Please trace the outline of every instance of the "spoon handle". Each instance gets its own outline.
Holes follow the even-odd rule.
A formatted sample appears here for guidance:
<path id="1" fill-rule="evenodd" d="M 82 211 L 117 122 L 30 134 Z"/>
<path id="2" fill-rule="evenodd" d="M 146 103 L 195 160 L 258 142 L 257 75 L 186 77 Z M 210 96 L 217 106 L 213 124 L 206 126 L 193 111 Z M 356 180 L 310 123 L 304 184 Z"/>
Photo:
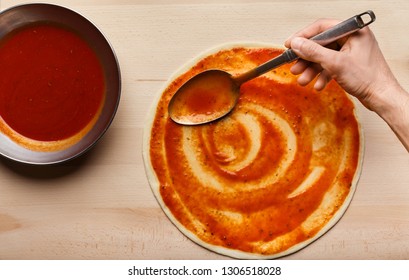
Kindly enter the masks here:
<path id="1" fill-rule="evenodd" d="M 353 33 L 375 21 L 376 17 L 373 11 L 369 10 L 365 12 L 350 18 L 344 21 L 325 31 L 314 36 L 310 39 L 323 46 L 325 46 L 339 39 L 347 36 Z M 290 49 L 287 50 L 288 62 L 295 61 L 299 57 Z M 365 16 L 370 16 L 369 20 L 363 17 Z"/>
<path id="2" fill-rule="evenodd" d="M 370 10 L 352 17 L 346 20 L 323 32 L 316 35 L 310 39 L 314 41 L 323 46 L 327 45 L 341 38 L 351 34 L 368 25 L 375 21 L 376 18 L 374 12 Z M 299 58 L 292 49 L 287 49 L 284 53 L 277 57 L 264 63 L 257 67 L 241 75 L 234 78 L 239 85 L 245 82 L 261 75 L 269 71 L 282 65 L 293 61 Z"/>

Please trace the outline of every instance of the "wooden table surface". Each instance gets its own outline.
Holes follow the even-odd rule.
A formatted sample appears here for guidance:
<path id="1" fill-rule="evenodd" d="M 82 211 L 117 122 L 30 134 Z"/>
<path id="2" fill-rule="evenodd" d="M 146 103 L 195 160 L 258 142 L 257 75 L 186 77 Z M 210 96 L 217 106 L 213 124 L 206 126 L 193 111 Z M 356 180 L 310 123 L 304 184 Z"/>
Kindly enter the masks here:
<path id="1" fill-rule="evenodd" d="M 120 63 L 122 75 L 122 98 L 115 120 L 107 133 L 97 146 L 83 157 L 62 165 L 43 167 L 22 165 L 0 158 L 0 259 L 224 259 L 225 257 L 206 250 L 187 239 L 167 218 L 160 208 L 152 193 L 146 178 L 142 158 L 142 136 L 148 110 L 159 90 L 174 71 L 196 55 L 216 45 L 228 42 L 254 41 L 282 44 L 289 35 L 320 17 L 331 17 L 343 19 L 370 9 L 376 13 L 377 19 L 372 28 L 386 57 L 398 79 L 405 88 L 409 90 L 409 39 L 407 29 L 409 25 L 409 2 L 405 0 L 351 1 L 308 0 L 294 1 L 274 0 L 270 1 L 230 0 L 195 1 L 135 0 L 54 0 L 53 3 L 69 7 L 84 15 L 98 26 L 112 43 Z M 378 116 L 359 105 L 359 112 L 365 133 L 365 153 L 362 174 L 352 203 L 338 224 L 317 241 L 285 259 L 409 259 L 409 156 L 390 129 Z M 27 2 L 18 0 L 0 0 L 0 9 Z"/>

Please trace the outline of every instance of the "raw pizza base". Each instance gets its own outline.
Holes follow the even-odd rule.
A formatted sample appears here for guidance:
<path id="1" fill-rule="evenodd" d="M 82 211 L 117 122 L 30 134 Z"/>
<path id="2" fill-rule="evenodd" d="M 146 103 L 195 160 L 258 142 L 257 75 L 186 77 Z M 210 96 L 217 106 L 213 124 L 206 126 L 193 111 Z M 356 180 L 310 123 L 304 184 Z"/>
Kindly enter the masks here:
<path id="1" fill-rule="evenodd" d="M 183 82 L 189 78 L 183 76 L 205 58 L 224 50 L 231 50 L 237 47 L 251 50 L 260 48 L 283 49 L 274 45 L 254 43 L 235 43 L 220 46 L 205 52 L 179 69 L 168 81 L 165 86 L 159 93 L 149 113 L 143 137 L 143 156 L 147 177 L 152 190 L 160 206 L 168 217 L 180 231 L 193 241 L 202 246 L 217 253 L 235 258 L 250 259 L 270 259 L 284 256 L 300 250 L 321 236 L 337 223 L 345 212 L 353 197 L 361 170 L 363 155 L 363 134 L 353 107 L 352 118 L 357 120 L 357 136 L 358 142 L 355 146 L 357 159 L 354 171 L 348 177 L 349 191 L 341 200 L 337 200 L 338 192 L 337 185 L 341 184 L 336 183 L 328 187 L 316 210 L 310 213 L 299 226 L 292 228 L 290 232 L 284 232 L 269 240 L 254 240 L 254 242 L 247 241 L 250 245 L 244 248 L 237 248 L 230 246 L 234 241 L 223 243 L 223 238 L 213 242 L 213 233 L 209 232 L 208 225 L 196 218 L 193 213 L 201 211 L 193 208 L 200 207 L 200 203 L 185 206 L 182 202 L 184 198 L 174 191 L 170 193 L 171 198 L 166 194 L 165 189 L 173 188 L 172 179 L 164 180 L 164 177 L 169 176 L 167 166 L 153 163 L 159 155 L 165 163 L 177 160 L 173 158 L 168 158 L 164 147 L 169 139 L 162 135 L 160 130 L 155 132 L 154 128 L 159 126 L 158 122 L 164 121 L 168 125 L 174 125 L 167 115 L 167 111 L 164 107 L 163 99 L 167 100 L 171 96 L 164 96 L 171 85 L 175 86 L 175 81 Z M 196 181 L 203 182 L 209 186 L 211 192 L 217 191 L 230 193 L 235 192 L 234 188 L 223 189 L 223 181 L 219 187 L 217 174 L 197 166 L 196 161 L 200 162 L 200 155 L 187 161 L 191 166 L 183 167 L 190 172 Z M 237 213 L 224 205 L 222 200 L 222 209 L 214 209 L 214 205 L 209 206 L 209 214 L 217 224 L 216 215 L 231 222 L 231 229 L 242 226 L 239 222 L 244 223 L 246 214 Z M 309 191 L 314 183 L 324 171 L 319 168 L 311 168 L 308 176 L 287 194 L 288 199 L 292 199 Z M 283 66 L 275 71 L 267 73 L 264 77 L 268 79 L 272 79 L 281 84 L 296 84 L 295 78 L 288 73 L 289 66 Z M 281 118 L 277 115 L 272 116 L 269 112 L 263 112 L 264 117 L 270 115 L 275 121 L 284 122 L 279 130 L 286 137 L 284 146 L 288 149 L 292 141 L 288 135 L 295 135 L 291 130 L 291 124 L 285 124 L 288 120 Z M 236 196 L 243 196 L 246 192 L 257 193 L 261 189 L 254 183 L 258 180 L 250 178 L 237 183 L 238 188 L 247 187 L 245 191 L 238 189 Z M 237 119 L 250 129 L 249 135 L 260 134 L 260 131 L 254 131 L 258 127 L 253 125 L 254 119 L 244 117 L 236 117 L 235 112 L 226 118 L 235 118 L 237 124 Z M 256 160 L 262 159 L 263 155 L 250 147 L 243 144 L 248 149 L 246 157 L 243 161 Z M 316 126 L 314 130 L 314 137 L 323 137 L 324 143 L 328 127 Z M 237 69 L 226 66 L 226 70 L 233 74 L 242 72 L 255 66 L 250 63 L 243 65 L 243 69 Z M 187 146 L 199 145 L 197 141 L 186 144 L 186 141 L 193 141 L 194 133 L 189 132 L 187 137 L 184 133 L 182 141 Z M 282 164 L 275 168 L 280 169 L 276 174 L 284 175 L 291 170 L 291 161 L 289 165 Z M 246 168 L 245 163 L 236 163 L 231 166 L 231 172 Z M 319 141 L 311 149 L 315 153 L 319 152 L 325 144 Z M 155 146 L 156 140 L 159 144 L 155 147 L 162 147 L 164 151 L 157 153 L 151 153 L 151 149 Z M 250 103 L 249 110 L 262 111 L 265 110 L 257 104 L 252 108 Z M 224 151 L 221 156 L 223 161 L 227 157 L 227 166 L 231 160 L 226 156 L 229 151 Z M 183 127 L 182 130 L 187 131 L 205 128 L 201 127 Z M 344 156 L 339 165 L 348 163 L 348 156 Z M 282 161 L 290 161 L 287 151 L 287 156 L 278 157 Z M 339 173 L 333 182 L 338 182 L 343 174 Z M 188 183 L 183 187 L 188 188 L 195 187 Z M 308 235 L 300 238 L 304 229 Z M 267 218 L 262 225 L 270 224 Z M 220 135 L 220 131 L 216 131 L 214 135 Z M 201 172 L 208 173 L 204 178 Z M 246 215 L 251 218 L 254 213 Z M 181 204 L 175 206 L 175 201 Z M 259 198 L 260 204 L 264 201 Z M 348 165 L 343 168 L 348 170 Z M 344 148 L 348 149 L 345 143 Z M 254 138 L 249 140 L 254 142 Z M 201 151 L 196 151 L 199 155 Z M 314 226 L 319 223 L 319 227 Z M 297 154 L 298 150 L 293 153 Z"/>

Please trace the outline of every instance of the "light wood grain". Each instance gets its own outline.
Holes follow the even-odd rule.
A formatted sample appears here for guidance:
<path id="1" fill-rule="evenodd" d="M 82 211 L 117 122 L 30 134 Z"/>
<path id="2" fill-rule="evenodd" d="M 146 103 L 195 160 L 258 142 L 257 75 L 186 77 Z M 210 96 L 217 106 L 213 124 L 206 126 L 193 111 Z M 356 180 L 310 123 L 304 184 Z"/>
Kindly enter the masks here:
<path id="1" fill-rule="evenodd" d="M 56 0 L 52 2 L 66 6 L 79 12 L 96 24 L 111 41 L 121 65 L 123 87 L 121 103 L 116 117 L 109 131 L 96 147 L 83 157 L 63 165 L 46 167 L 27 166 L 0 159 L 0 259 L 223 259 L 224 257 L 203 249 L 186 238 L 173 226 L 162 212 L 151 191 L 145 176 L 141 153 L 143 131 L 147 113 L 155 96 L 171 74 L 188 60 L 207 49 L 226 42 L 255 41 L 282 44 L 289 35 L 320 17 L 346 18 L 369 9 L 373 9 L 378 18 L 372 28 L 386 57 L 398 79 L 409 90 L 409 40 L 407 36 L 409 1 L 279 1 L 205 1 L 67 0 Z M 409 259 L 409 155 L 388 127 L 378 116 L 358 105 L 365 134 L 365 154 L 362 174 L 352 203 L 339 223 L 321 238 L 306 248 L 286 258 L 289 259 Z M 0 0 L 0 10 L 27 1 Z"/>

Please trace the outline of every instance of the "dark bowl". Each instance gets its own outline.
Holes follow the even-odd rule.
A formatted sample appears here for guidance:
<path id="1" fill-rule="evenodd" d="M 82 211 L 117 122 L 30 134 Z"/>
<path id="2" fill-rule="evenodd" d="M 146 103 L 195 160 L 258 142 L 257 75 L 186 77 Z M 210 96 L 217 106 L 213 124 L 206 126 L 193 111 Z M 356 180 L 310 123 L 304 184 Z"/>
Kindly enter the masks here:
<path id="1" fill-rule="evenodd" d="M 60 163 L 77 157 L 91 148 L 103 135 L 109 127 L 115 115 L 119 104 L 121 88 L 121 82 L 119 65 L 113 49 L 107 40 L 94 24 L 81 15 L 69 9 L 60 6 L 48 4 L 27 4 L 13 7 L 3 11 L 0 14 L 0 40 L 17 29 L 25 25 L 45 22 L 64 26 L 74 31 L 84 39 L 89 44 L 96 54 L 101 62 L 104 74 L 106 88 L 105 95 L 105 101 L 100 114 L 95 124 L 87 134 L 80 139 L 77 143 L 62 150 L 50 152 L 39 152 L 28 149 L 14 142 L 4 134 L 0 133 L 0 154 L 13 160 L 26 163 L 40 165 Z"/>

